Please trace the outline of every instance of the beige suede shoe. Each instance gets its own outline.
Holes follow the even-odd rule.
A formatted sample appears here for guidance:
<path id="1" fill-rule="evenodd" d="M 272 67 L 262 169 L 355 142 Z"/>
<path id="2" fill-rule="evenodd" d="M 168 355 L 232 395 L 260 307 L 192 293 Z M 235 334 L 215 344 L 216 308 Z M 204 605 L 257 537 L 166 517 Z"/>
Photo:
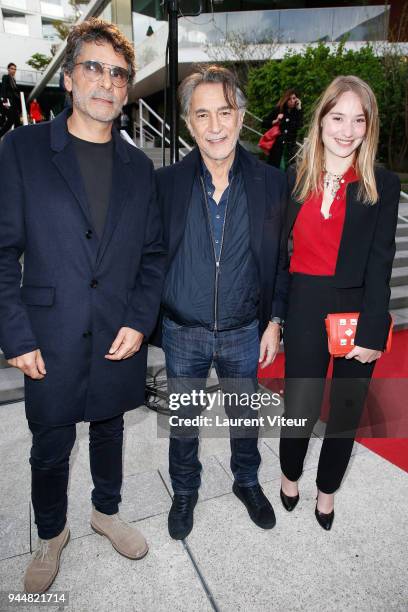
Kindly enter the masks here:
<path id="1" fill-rule="evenodd" d="M 142 533 L 134 527 L 130 525 L 120 518 L 118 513 L 113 515 L 107 515 L 99 512 L 93 507 L 90 525 L 98 534 L 106 536 L 110 541 L 115 549 L 122 555 L 130 559 L 141 559 L 148 553 L 148 545 Z"/>
<path id="2" fill-rule="evenodd" d="M 61 553 L 63 549 L 69 541 L 70 533 L 66 524 L 63 530 L 57 537 L 47 540 L 39 539 L 39 544 L 38 549 L 34 552 L 30 563 L 27 568 L 24 580 L 24 590 L 28 593 L 41 593 L 46 592 L 53 582 L 58 573 Z"/>

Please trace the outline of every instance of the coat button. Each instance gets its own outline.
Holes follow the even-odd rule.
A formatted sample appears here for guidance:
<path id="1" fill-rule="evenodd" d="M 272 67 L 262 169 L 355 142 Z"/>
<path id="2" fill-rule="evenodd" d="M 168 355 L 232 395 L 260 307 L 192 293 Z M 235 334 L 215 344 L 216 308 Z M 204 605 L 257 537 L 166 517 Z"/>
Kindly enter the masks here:
<path id="1" fill-rule="evenodd" d="M 87 239 L 91 239 L 93 234 L 93 233 L 91 229 L 88 229 L 85 235 Z"/>
<path id="2" fill-rule="evenodd" d="M 87 331 L 83 333 L 83 338 L 87 338 L 92 336 L 92 332 L 91 331 Z"/>
<path id="3" fill-rule="evenodd" d="M 92 288 L 96 288 L 98 285 L 98 281 L 96 279 L 92 279 L 92 281 L 90 283 L 90 287 Z"/>

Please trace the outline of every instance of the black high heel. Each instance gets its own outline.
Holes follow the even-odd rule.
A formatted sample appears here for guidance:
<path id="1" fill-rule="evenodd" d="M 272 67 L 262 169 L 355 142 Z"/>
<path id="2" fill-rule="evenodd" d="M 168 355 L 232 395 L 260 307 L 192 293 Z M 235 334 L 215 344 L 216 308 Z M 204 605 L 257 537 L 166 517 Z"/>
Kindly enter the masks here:
<path id="1" fill-rule="evenodd" d="M 318 496 L 316 498 L 315 516 L 317 521 L 321 527 L 325 530 L 331 530 L 334 518 L 334 509 L 329 513 L 324 513 L 318 510 L 317 506 L 317 502 Z"/>
<path id="2" fill-rule="evenodd" d="M 280 492 L 280 497 L 283 505 L 285 509 L 289 512 L 293 511 L 297 504 L 299 500 L 299 493 L 295 496 L 287 496 L 283 491 L 281 487 Z"/>

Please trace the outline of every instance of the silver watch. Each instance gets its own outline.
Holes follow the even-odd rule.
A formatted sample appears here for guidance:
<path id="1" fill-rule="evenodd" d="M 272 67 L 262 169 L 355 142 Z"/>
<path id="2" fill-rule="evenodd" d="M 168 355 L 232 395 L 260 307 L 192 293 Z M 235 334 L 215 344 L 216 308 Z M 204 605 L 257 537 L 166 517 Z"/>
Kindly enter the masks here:
<path id="1" fill-rule="evenodd" d="M 284 320 L 282 318 L 275 316 L 270 318 L 270 322 L 279 324 L 281 328 L 284 324 Z"/>

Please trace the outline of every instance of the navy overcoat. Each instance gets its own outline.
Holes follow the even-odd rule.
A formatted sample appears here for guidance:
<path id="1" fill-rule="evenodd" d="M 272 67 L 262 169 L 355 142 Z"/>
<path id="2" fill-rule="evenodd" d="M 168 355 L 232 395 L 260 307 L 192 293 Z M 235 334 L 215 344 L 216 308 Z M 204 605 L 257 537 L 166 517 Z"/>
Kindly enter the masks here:
<path id="1" fill-rule="evenodd" d="M 153 166 L 143 153 L 126 142 L 113 130 L 114 152 L 112 193 L 103 236 L 99 241 L 93 228 L 83 182 L 67 127 L 68 109 L 51 122 L 17 129 L 6 136 L 0 146 L 0 345 L 8 359 L 40 348 L 48 372 L 43 380 L 25 379 L 27 419 L 52 426 L 110 418 L 143 403 L 146 368 L 147 343 L 131 358 L 116 363 L 104 358 L 120 327 L 127 326 L 150 335 L 156 322 L 161 293 L 165 260 L 160 215 L 157 207 Z M 19 260 L 24 253 L 23 278 Z"/>

